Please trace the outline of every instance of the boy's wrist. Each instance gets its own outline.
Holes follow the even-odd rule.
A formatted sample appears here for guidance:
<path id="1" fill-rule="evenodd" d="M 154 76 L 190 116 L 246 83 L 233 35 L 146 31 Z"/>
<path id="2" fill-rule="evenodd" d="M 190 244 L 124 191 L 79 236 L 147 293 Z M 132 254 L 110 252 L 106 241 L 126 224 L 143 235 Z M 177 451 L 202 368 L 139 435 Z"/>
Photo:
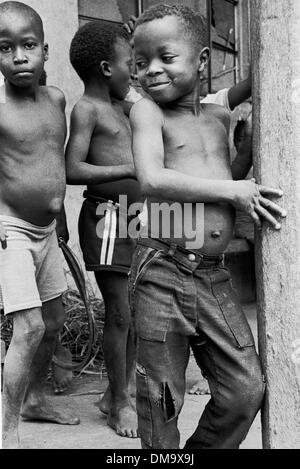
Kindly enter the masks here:
<path id="1" fill-rule="evenodd" d="M 226 183 L 224 187 L 224 201 L 227 203 L 229 203 L 234 205 L 237 199 L 236 182 L 237 181 L 229 180 L 231 181 L 226 181 Z"/>

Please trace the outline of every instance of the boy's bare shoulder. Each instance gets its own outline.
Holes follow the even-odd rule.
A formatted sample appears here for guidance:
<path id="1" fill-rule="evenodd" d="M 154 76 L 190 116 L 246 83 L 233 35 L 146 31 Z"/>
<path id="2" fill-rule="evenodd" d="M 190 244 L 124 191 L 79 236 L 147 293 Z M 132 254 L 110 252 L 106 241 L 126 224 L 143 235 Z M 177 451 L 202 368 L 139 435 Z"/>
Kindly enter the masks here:
<path id="1" fill-rule="evenodd" d="M 42 93 L 55 103 L 58 105 L 60 105 L 63 110 L 65 109 L 66 105 L 66 99 L 64 94 L 63 91 L 58 88 L 54 86 L 42 86 L 40 87 L 39 88 L 41 93 Z"/>
<path id="2" fill-rule="evenodd" d="M 151 117 L 152 120 L 157 118 L 157 123 L 164 123 L 163 113 L 160 107 L 152 100 L 146 97 L 144 97 L 134 104 L 131 109 L 130 114 L 130 119 L 132 123 L 136 122 L 140 119 L 144 121 Z"/>
<path id="3" fill-rule="evenodd" d="M 71 113 L 71 119 L 79 121 L 88 124 L 96 121 L 98 112 L 97 106 L 92 101 L 88 99 L 84 96 L 82 96 L 79 100 L 74 106 Z"/>
<path id="4" fill-rule="evenodd" d="M 220 105 L 212 103 L 204 103 L 206 104 L 202 104 L 202 105 L 207 112 L 222 122 L 226 129 L 229 130 L 231 116 L 230 118 L 230 113 L 227 109 Z"/>

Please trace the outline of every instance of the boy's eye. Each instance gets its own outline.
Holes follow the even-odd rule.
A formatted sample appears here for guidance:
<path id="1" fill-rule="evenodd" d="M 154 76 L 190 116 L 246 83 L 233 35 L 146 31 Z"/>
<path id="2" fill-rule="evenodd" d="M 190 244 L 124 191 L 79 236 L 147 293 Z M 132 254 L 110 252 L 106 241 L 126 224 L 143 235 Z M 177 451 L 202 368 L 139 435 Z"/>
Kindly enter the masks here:
<path id="1" fill-rule="evenodd" d="M 6 53 L 11 52 L 12 48 L 11 46 L 7 45 L 1 45 L 0 47 L 0 51 Z"/>
<path id="2" fill-rule="evenodd" d="M 144 61 L 136 61 L 136 67 L 139 69 L 145 68 L 146 64 L 146 62 Z"/>
<path id="3" fill-rule="evenodd" d="M 33 43 L 26 43 L 25 45 L 25 49 L 30 50 L 32 50 L 35 46 L 35 44 Z"/>
<path id="4" fill-rule="evenodd" d="M 175 56 L 166 55 L 162 57 L 163 61 L 166 63 L 171 63 L 175 57 Z"/>

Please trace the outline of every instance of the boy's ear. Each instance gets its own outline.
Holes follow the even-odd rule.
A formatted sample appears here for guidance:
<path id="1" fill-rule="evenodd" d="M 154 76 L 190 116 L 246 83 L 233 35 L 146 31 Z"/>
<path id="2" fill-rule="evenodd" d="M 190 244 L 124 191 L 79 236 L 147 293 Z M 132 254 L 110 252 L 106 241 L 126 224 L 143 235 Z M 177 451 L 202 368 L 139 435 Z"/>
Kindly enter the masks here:
<path id="1" fill-rule="evenodd" d="M 47 61 L 48 61 L 49 55 L 49 47 L 47 43 L 45 43 L 43 48 L 44 52 L 44 60 Z"/>
<path id="2" fill-rule="evenodd" d="M 199 67 L 198 71 L 201 72 L 205 69 L 205 67 L 208 63 L 210 59 L 210 49 L 207 47 L 206 47 L 202 49 L 199 56 Z"/>
<path id="3" fill-rule="evenodd" d="M 100 64 L 100 71 L 103 75 L 104 77 L 109 78 L 110 78 L 112 74 L 111 69 L 111 67 L 108 61 L 101 61 Z"/>

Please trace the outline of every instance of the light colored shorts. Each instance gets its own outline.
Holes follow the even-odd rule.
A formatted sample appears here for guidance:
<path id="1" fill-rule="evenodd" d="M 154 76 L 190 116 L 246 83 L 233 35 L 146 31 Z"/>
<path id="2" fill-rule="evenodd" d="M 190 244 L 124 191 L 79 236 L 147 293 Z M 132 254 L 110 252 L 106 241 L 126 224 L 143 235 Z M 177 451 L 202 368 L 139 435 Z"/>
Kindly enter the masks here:
<path id="1" fill-rule="evenodd" d="M 63 267 L 63 261 L 62 254 L 59 248 L 55 229 L 56 225 L 55 219 L 49 226 L 42 227 L 33 225 L 21 219 L 0 215 L 0 220 L 5 227 L 8 236 L 6 249 L 2 249 L 0 244 L 0 309 L 3 308 L 5 315 L 15 312 L 42 306 L 42 303 L 52 300 L 60 296 L 67 288 Z"/>

